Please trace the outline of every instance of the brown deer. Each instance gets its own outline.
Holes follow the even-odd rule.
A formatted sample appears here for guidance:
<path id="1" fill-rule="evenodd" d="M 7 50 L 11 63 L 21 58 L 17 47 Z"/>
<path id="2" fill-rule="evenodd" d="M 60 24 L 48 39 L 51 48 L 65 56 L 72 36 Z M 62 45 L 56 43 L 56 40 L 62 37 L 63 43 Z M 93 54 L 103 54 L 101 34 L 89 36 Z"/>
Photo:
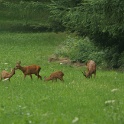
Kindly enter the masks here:
<path id="1" fill-rule="evenodd" d="M 96 74 L 96 64 L 93 60 L 89 60 L 86 64 L 87 68 L 87 72 L 85 71 L 86 72 L 82 72 L 85 77 L 88 78 L 92 78 L 92 75 L 93 73 L 95 78 Z"/>
<path id="2" fill-rule="evenodd" d="M 61 79 L 59 80 L 64 81 L 63 79 L 64 73 L 61 71 L 55 71 L 57 72 L 53 72 L 48 78 L 44 77 L 45 82 L 46 81 L 48 81 L 52 80 L 53 83 L 53 80 L 57 81 L 57 79 Z"/>
<path id="3" fill-rule="evenodd" d="M 39 73 L 41 69 L 41 67 L 37 65 L 32 65 L 23 67 L 19 64 L 21 64 L 21 61 L 20 61 L 16 63 L 16 69 L 18 69 L 22 71 L 24 75 L 24 80 L 27 74 L 28 75 L 31 77 L 32 80 L 32 74 L 35 74 L 38 78 L 39 80 L 39 78 L 42 79 L 42 78 L 39 74 Z"/>
<path id="4" fill-rule="evenodd" d="M 4 80 L 8 79 L 10 82 L 10 78 L 15 74 L 15 68 L 14 68 L 10 71 L 12 72 L 8 72 L 5 70 L 4 69 L 1 73 L 1 80 L 4 79 Z"/>

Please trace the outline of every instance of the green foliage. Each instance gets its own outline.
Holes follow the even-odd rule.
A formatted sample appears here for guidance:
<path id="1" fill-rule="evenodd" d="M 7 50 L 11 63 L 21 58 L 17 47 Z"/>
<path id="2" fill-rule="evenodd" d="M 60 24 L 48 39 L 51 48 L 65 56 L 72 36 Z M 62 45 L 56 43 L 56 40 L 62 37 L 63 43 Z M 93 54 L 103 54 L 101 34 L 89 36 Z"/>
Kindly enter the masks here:
<path id="1" fill-rule="evenodd" d="M 124 17 L 123 12 L 124 14 L 124 9 L 123 4 L 124 6 L 124 1 L 122 0 L 117 0 L 119 1 L 114 0 L 114 1 L 107 0 L 89 1 L 79 1 L 75 6 L 71 6 L 70 2 L 71 1 L 67 0 L 65 4 L 64 1 L 53 1 L 50 5 L 51 16 L 56 19 L 60 19 L 57 21 L 61 22 L 61 24 L 71 31 L 74 31 L 91 36 L 93 35 L 95 39 L 95 34 L 98 34 L 100 38 L 100 34 L 108 33 L 111 38 L 112 39 L 116 37 L 121 36 L 122 38 L 122 33 L 124 32 L 123 28 L 124 26 L 123 21 L 124 23 Z M 101 42 L 103 42 L 102 40 Z M 108 40 L 107 42 L 109 42 Z"/>
<path id="2" fill-rule="evenodd" d="M 104 53 L 103 51 L 98 49 L 87 37 L 82 39 L 83 38 L 78 38 L 68 37 L 65 41 L 63 45 L 61 46 L 61 44 L 57 50 L 56 49 L 56 54 L 60 55 L 58 56 L 63 56 L 68 57 L 73 61 L 87 62 L 85 61 L 90 60 L 91 60 L 91 59 L 95 61 L 96 61 L 97 65 L 98 64 L 102 63 L 103 64 L 104 57 Z M 59 48 L 61 47 L 61 49 Z"/>
<path id="3" fill-rule="evenodd" d="M 124 52 L 122 52 L 119 58 L 118 63 L 119 64 L 121 69 L 124 70 Z"/>
<path id="4" fill-rule="evenodd" d="M 1 16 L 0 23 L 1 28 L 0 30 L 17 31 L 25 31 L 23 30 L 30 31 L 45 31 L 49 30 L 50 27 L 48 22 L 48 18 L 49 12 L 46 4 L 45 3 L 37 2 L 32 2 L 34 1 L 28 2 L 21 1 L 17 3 L 15 2 L 0 2 L 0 18 Z"/>
<path id="5" fill-rule="evenodd" d="M 121 56 L 124 50 L 124 22 L 124 1 L 122 0 L 113 0 L 115 1 L 109 0 L 84 0 L 86 1 L 78 0 L 52 0 L 49 6 L 49 0 L 45 2 L 44 0 L 34 1 L 36 0 L 30 1 L 31 0 L 21 1 L 17 0 L 16 3 L 14 0 L 10 0 L 6 1 L 1 0 L 0 3 L 0 31 L 19 31 L 23 32 L 26 31 L 30 32 L 49 31 L 53 30 L 56 31 L 62 31 L 67 30 L 71 32 L 75 32 L 80 35 L 84 36 L 88 36 L 88 37 L 93 40 L 90 40 L 95 43 L 96 46 L 101 48 L 106 51 L 110 51 L 106 53 L 106 60 L 108 64 L 108 65 L 112 65 L 112 67 L 119 67 L 122 65 L 123 61 L 122 56 Z M 79 56 L 77 57 L 71 57 L 73 58 L 71 59 L 76 58 L 76 60 L 82 60 L 82 57 L 79 55 L 74 55 L 75 52 L 82 51 L 80 47 L 79 50 L 74 52 L 72 56 Z M 114 52 L 113 48 L 115 48 L 116 51 Z M 113 57 L 109 57 L 112 56 L 113 54 Z M 93 55 L 92 54 L 91 59 Z M 78 57 L 80 56 L 81 58 Z"/>
<path id="6" fill-rule="evenodd" d="M 120 67 L 122 63 L 119 63 L 120 53 L 119 55 L 118 48 L 115 46 L 111 47 L 113 48 L 106 48 L 105 53 L 105 59 L 107 63 L 108 68 L 119 68 Z"/>
<path id="7" fill-rule="evenodd" d="M 32 2 L 32 1 L 37 2 L 43 2 L 41 3 L 45 2 L 43 3 L 50 2 L 50 0 L 5 0 L 3 1 L 10 2 L 19 2 L 23 1 Z M 2 1 L 4 0 L 0 0 Z"/>
<path id="8" fill-rule="evenodd" d="M 112 49 L 110 53 L 113 53 L 113 47 L 116 46 L 116 50 L 114 53 L 114 57 L 108 57 L 106 61 L 110 62 L 109 65 L 111 65 L 111 60 L 112 62 L 113 67 L 119 67 L 118 61 L 120 61 L 120 57 L 119 54 L 121 54 L 124 50 L 124 22 L 124 1 L 122 0 L 96 0 L 98 1 L 93 0 L 87 1 L 89 0 L 81 1 L 80 1 L 79 3 L 72 7 L 73 6 L 69 6 L 70 4 L 64 6 L 64 2 L 57 1 L 53 1 L 53 5 L 52 3 L 50 6 L 51 17 L 55 18 L 59 23 L 61 25 L 67 30 L 73 32 L 75 32 L 80 35 L 90 37 L 95 44 L 96 45 L 101 48 L 104 49 Z M 70 1 L 68 0 L 67 0 L 68 2 Z M 108 59 L 108 58 L 112 58 L 110 59 Z M 108 55 L 107 53 L 106 56 Z"/>
<path id="9" fill-rule="evenodd" d="M 66 21 L 66 17 L 68 18 L 68 10 L 69 12 L 70 8 L 74 8 L 76 6 L 80 3 L 81 3 L 81 0 L 74 0 L 76 1 L 70 0 L 66 0 L 60 1 L 56 0 L 52 0 L 52 1 L 49 6 L 50 11 L 51 15 L 50 18 L 52 28 L 56 31 L 60 31 L 63 30 L 61 31 L 65 30 L 65 26 L 67 29 L 67 25 L 65 24 L 69 23 L 69 20 L 67 19 Z M 70 13 L 71 15 L 73 14 L 71 13 Z M 71 19 L 70 21 L 72 21 Z"/>

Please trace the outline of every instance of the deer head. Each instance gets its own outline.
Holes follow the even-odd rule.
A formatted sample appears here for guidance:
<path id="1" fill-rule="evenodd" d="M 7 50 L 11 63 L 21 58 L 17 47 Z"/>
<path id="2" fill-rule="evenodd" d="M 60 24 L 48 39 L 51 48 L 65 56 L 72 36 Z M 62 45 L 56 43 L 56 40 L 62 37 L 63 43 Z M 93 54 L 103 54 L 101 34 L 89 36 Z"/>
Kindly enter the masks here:
<path id="1" fill-rule="evenodd" d="M 15 69 L 19 69 L 20 67 L 21 61 L 20 61 L 16 63 L 16 65 Z"/>

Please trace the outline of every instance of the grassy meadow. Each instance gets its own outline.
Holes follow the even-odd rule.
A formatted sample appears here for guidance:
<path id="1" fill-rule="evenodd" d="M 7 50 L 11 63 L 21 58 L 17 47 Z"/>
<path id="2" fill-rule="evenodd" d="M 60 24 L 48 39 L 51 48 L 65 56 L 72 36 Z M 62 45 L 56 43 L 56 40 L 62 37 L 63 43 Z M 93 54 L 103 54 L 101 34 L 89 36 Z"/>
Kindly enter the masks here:
<path id="1" fill-rule="evenodd" d="M 37 80 L 37 76 L 33 76 L 33 81 L 27 76 L 25 80 L 23 74 L 20 70 L 16 70 L 16 74 L 11 78 L 11 82 L 7 81 L 0 81 L 0 123 L 3 124 L 123 124 L 124 122 L 124 92 L 124 73 L 110 70 L 101 70 L 98 66 L 96 78 L 87 79 L 82 75 L 81 71 L 85 69 L 85 67 L 73 67 L 56 63 L 49 63 L 48 60 L 49 56 L 51 56 L 58 47 L 60 43 L 64 41 L 67 35 L 68 34 L 62 33 L 57 34 L 53 33 L 0 33 L 0 72 L 4 69 L 8 71 L 15 67 L 17 61 L 21 61 L 21 65 L 24 66 L 34 64 L 40 65 L 41 67 L 40 75 L 43 77 L 45 76 L 49 76 L 51 72 L 58 70 L 62 70 L 64 73 L 64 83 L 58 80 L 58 82 L 44 82 L 44 80 Z"/>
<path id="2" fill-rule="evenodd" d="M 49 3 L 46 1 L 38 2 L 29 1 L 29 2 L 24 1 L 20 1 L 20 2 L 16 0 L 16 2 L 12 2 L 0 1 L 0 32 L 4 31 L 19 32 L 31 32 L 46 31 L 50 30 L 49 17 L 49 13 L 47 5 Z"/>

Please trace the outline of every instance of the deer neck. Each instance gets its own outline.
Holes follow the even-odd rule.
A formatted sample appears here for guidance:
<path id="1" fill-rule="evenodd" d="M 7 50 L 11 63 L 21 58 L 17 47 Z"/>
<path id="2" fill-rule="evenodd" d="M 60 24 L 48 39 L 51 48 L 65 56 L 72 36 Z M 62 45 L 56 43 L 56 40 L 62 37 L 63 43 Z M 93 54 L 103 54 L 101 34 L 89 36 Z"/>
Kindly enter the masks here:
<path id="1" fill-rule="evenodd" d="M 88 79 L 91 75 L 92 74 L 88 71 L 86 74 L 86 76 Z"/>
<path id="2" fill-rule="evenodd" d="M 45 78 L 45 81 L 47 81 L 51 80 L 51 77 L 47 77 L 49 78 Z"/>
<path id="3" fill-rule="evenodd" d="M 21 66 L 18 68 L 23 72 L 27 71 L 26 70 L 26 68 Z"/>

